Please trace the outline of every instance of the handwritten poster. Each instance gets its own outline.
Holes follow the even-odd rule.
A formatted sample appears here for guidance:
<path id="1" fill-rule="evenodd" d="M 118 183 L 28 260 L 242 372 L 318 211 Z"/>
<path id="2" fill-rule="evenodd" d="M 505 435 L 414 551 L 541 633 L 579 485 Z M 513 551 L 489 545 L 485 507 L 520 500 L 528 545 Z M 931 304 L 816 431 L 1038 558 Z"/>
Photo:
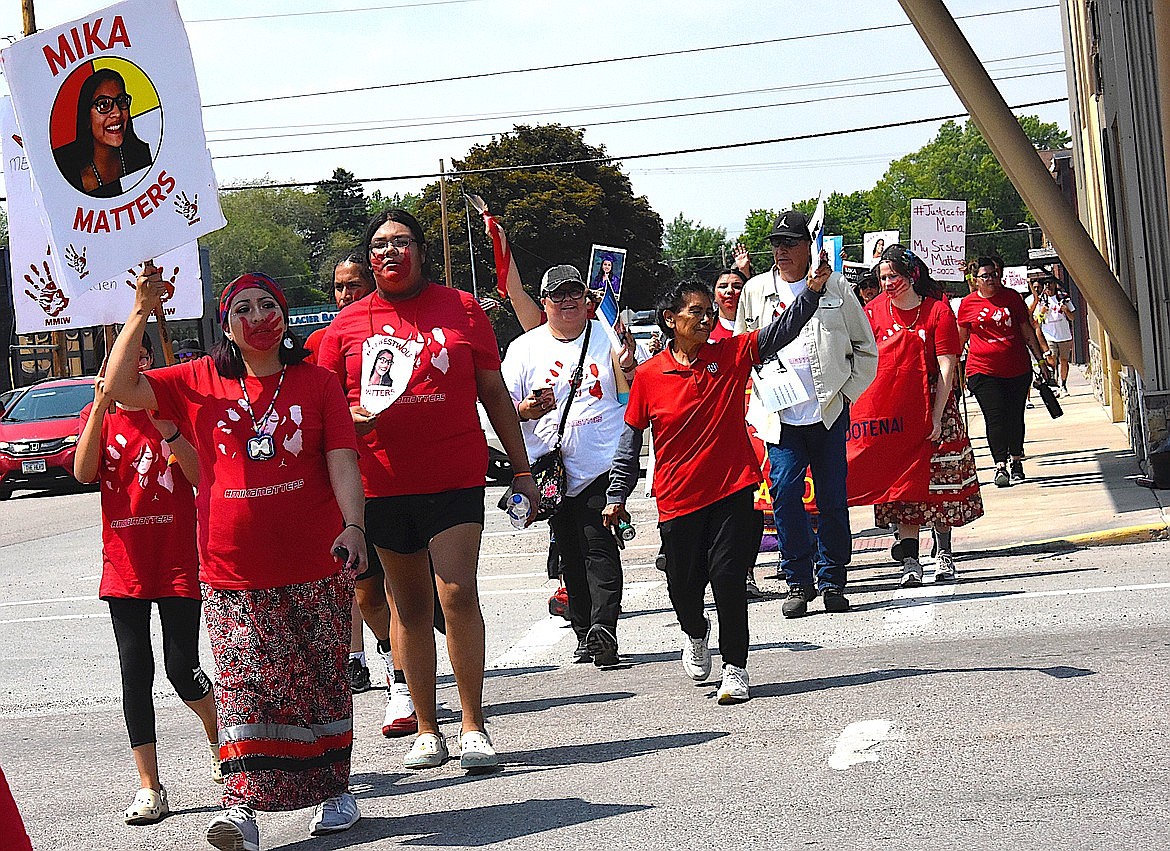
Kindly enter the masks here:
<path id="1" fill-rule="evenodd" d="M 911 249 L 923 259 L 935 281 L 963 281 L 966 252 L 966 200 L 937 200 L 915 199 L 911 201 Z"/>
<path id="2" fill-rule="evenodd" d="M 174 0 L 126 0 L 78 20 L 23 38 L 0 52 L 0 63 L 8 83 L 40 214 L 59 253 L 61 279 L 56 283 L 70 298 L 87 290 L 94 282 L 114 278 L 139 263 L 191 242 L 225 225 L 203 129 L 200 98 L 188 39 Z"/>

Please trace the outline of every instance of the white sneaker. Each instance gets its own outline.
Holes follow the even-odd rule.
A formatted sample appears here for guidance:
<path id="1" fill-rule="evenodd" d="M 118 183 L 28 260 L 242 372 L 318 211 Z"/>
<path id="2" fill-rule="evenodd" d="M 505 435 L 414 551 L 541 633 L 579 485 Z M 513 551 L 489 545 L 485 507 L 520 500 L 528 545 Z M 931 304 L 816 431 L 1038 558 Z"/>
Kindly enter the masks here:
<path id="1" fill-rule="evenodd" d="M 349 829 L 359 820 L 360 814 L 356 800 L 352 794 L 346 792 L 338 796 L 328 799 L 317 806 L 309 825 L 309 835 L 316 836 L 341 832 Z"/>
<path id="2" fill-rule="evenodd" d="M 956 571 L 953 556 L 950 552 L 940 551 L 937 555 L 936 559 L 935 576 L 935 581 L 947 581 L 954 580 L 956 576 Z"/>
<path id="3" fill-rule="evenodd" d="M 707 627 L 705 635 L 701 638 L 693 638 L 684 633 L 684 640 L 682 650 L 682 664 L 685 671 L 690 678 L 696 681 L 703 681 L 710 675 L 711 667 L 711 658 L 708 643 L 711 629 L 709 617 L 703 616 Z"/>
<path id="4" fill-rule="evenodd" d="M 720 705 L 729 705 L 744 702 L 750 699 L 748 673 L 745 668 L 737 667 L 726 663 L 723 667 L 722 681 L 717 694 L 717 700 Z"/>
<path id="5" fill-rule="evenodd" d="M 244 805 L 236 805 L 216 815 L 207 826 L 205 836 L 209 844 L 222 851 L 259 851 L 259 836 L 254 809 Z"/>
<path id="6" fill-rule="evenodd" d="M 921 586 L 923 577 L 923 567 L 917 558 L 909 557 L 903 558 L 900 586 L 904 588 Z"/>
<path id="7" fill-rule="evenodd" d="M 388 700 L 382 728 L 383 735 L 389 738 L 394 738 L 414 734 L 418 729 L 417 719 L 413 702 L 407 685 L 403 683 L 392 683 L 389 687 Z"/>

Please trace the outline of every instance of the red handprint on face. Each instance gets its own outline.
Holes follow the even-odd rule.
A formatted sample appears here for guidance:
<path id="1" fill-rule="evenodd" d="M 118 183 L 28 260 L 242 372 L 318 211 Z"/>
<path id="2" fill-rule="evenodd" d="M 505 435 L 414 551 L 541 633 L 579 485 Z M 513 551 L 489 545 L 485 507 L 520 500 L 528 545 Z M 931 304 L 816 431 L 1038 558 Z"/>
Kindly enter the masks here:
<path id="1" fill-rule="evenodd" d="M 49 263 L 43 262 L 43 273 L 35 264 L 30 266 L 31 275 L 27 274 L 23 277 L 33 290 L 26 289 L 25 294 L 36 302 L 49 317 L 56 317 L 65 310 L 69 303 L 69 299 L 59 287 L 53 278 Z"/>

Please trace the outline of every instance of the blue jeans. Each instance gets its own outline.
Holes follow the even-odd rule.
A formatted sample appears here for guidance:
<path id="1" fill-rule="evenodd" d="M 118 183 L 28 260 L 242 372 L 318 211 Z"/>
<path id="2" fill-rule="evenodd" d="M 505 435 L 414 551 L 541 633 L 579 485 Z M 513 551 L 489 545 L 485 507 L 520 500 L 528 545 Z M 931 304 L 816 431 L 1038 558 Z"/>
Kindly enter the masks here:
<path id="1" fill-rule="evenodd" d="M 844 590 L 852 549 L 846 489 L 846 435 L 849 422 L 849 413 L 847 407 L 829 429 L 820 423 L 804 426 L 783 424 L 780 444 L 767 444 L 772 492 L 781 558 L 781 566 L 790 587 L 814 587 L 823 592 L 827 588 Z M 805 470 L 811 466 L 815 500 L 819 516 L 817 531 L 814 537 L 811 519 L 803 504 Z M 813 566 L 814 546 L 816 551 L 816 578 L 814 583 Z"/>

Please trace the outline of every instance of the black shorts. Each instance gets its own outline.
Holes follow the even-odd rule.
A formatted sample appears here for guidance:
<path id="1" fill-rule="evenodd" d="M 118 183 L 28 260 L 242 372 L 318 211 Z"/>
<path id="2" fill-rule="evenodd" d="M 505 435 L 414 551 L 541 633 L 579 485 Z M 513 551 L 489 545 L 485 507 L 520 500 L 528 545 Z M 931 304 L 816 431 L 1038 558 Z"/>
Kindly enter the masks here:
<path id="1" fill-rule="evenodd" d="M 402 554 L 410 554 L 425 550 L 436 535 L 455 526 L 471 523 L 483 526 L 485 488 L 482 486 L 430 494 L 402 495 L 367 499 L 365 513 L 367 540 L 375 546 Z"/>
<path id="2" fill-rule="evenodd" d="M 379 577 L 383 576 L 384 572 L 381 562 L 374 544 L 367 538 L 367 555 L 368 565 L 367 570 L 355 577 L 355 581 L 360 581 Z"/>

